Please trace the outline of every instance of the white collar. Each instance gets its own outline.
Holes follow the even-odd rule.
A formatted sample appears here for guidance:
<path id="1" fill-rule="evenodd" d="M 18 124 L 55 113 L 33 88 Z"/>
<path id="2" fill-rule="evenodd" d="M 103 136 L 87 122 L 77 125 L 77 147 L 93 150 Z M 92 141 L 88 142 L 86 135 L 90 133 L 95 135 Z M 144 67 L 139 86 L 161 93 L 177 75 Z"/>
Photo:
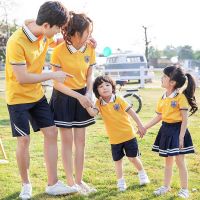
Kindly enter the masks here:
<path id="1" fill-rule="evenodd" d="M 175 98 L 173 97 L 177 96 L 178 92 L 178 90 L 175 90 L 175 91 L 168 96 L 167 97 L 166 91 L 164 94 L 162 98 L 164 99 L 167 98 Z"/>
<path id="2" fill-rule="evenodd" d="M 84 44 L 81 48 L 77 50 L 73 45 L 67 45 L 67 47 L 70 52 L 71 53 L 75 53 L 79 51 L 82 53 L 84 53 L 85 50 L 87 46 L 85 45 Z"/>
<path id="3" fill-rule="evenodd" d="M 102 99 L 101 100 L 100 104 L 101 102 L 101 105 L 106 105 L 106 104 L 114 102 L 116 99 L 116 97 L 113 93 L 112 95 L 109 102 L 108 103 Z"/>
<path id="4" fill-rule="evenodd" d="M 22 29 L 25 34 L 30 41 L 33 42 L 37 41 L 38 39 L 29 29 L 25 24 L 22 26 Z"/>

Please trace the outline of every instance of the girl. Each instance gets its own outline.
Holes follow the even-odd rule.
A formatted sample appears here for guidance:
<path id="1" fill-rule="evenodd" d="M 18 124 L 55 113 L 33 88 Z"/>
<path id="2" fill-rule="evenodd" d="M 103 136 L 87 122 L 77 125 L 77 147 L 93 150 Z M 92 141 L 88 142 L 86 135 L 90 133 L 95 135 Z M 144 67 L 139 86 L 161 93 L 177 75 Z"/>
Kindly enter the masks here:
<path id="1" fill-rule="evenodd" d="M 145 127 L 147 129 L 153 126 L 162 120 L 162 125 L 159 131 L 152 149 L 152 151 L 159 152 L 159 155 L 165 157 L 165 166 L 164 181 L 164 185 L 154 191 L 154 195 L 162 195 L 170 190 L 170 183 L 172 175 L 172 168 L 174 157 L 179 171 L 181 188 L 178 194 L 179 197 L 185 198 L 189 198 L 188 183 L 188 175 L 187 168 L 185 162 L 185 154 L 194 153 L 194 149 L 191 137 L 189 132 L 187 128 L 188 114 L 188 108 L 190 104 L 190 111 L 192 116 L 197 110 L 197 106 L 194 95 L 195 91 L 195 83 L 193 77 L 189 74 L 184 74 L 182 68 L 175 66 L 169 66 L 164 69 L 164 73 L 162 79 L 162 87 L 166 89 L 166 91 L 159 101 L 156 110 L 157 116 L 150 121 Z M 185 83 L 187 79 L 187 86 L 185 90 L 180 94 L 179 90 Z"/>
<path id="2" fill-rule="evenodd" d="M 138 126 L 140 133 L 143 134 L 145 130 L 139 118 L 130 105 L 121 98 L 115 95 L 115 84 L 113 80 L 108 76 L 98 76 L 94 82 L 93 89 L 95 95 L 98 99 L 96 103 L 96 108 L 87 108 L 87 110 L 91 116 L 96 116 L 99 111 L 101 115 L 105 124 L 106 129 L 110 140 L 113 160 L 114 160 L 118 182 L 117 181 L 117 186 L 119 191 L 126 191 L 126 183 L 123 177 L 122 164 L 122 160 L 125 154 L 137 169 L 140 183 L 142 185 L 149 183 L 148 177 L 144 169 L 141 161 L 139 157 L 140 153 L 139 154 L 138 146 L 135 133 L 132 126 L 129 115 L 131 116 Z"/>
<path id="3" fill-rule="evenodd" d="M 95 64 L 95 51 L 87 42 L 91 35 L 93 26 L 92 22 L 85 14 L 76 14 L 71 11 L 69 21 L 66 28 L 63 28 L 62 33 L 65 41 L 55 48 L 52 55 L 51 62 L 54 71 L 62 70 L 74 76 L 69 80 L 65 81 L 64 84 L 58 82 L 54 82 L 54 89 L 50 103 L 52 110 L 54 113 L 54 120 L 57 127 L 59 127 L 61 135 L 62 151 L 62 158 L 68 185 L 74 188 L 77 188 L 80 193 L 87 194 L 96 190 L 90 187 L 82 181 L 84 162 L 85 136 L 87 126 L 95 123 L 95 120 L 87 113 L 86 108 L 92 105 L 91 97 L 92 91 L 92 69 Z M 74 160 L 75 176 L 75 180 L 73 176 L 73 169 L 72 148 L 74 143 L 75 149 Z"/>

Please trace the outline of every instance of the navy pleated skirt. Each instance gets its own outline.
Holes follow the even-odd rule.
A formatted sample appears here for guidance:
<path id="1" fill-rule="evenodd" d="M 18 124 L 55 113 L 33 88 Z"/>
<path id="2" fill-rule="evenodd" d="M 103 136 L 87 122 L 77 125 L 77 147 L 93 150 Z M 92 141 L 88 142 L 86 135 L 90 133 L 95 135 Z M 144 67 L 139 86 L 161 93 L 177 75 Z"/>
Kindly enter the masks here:
<path id="1" fill-rule="evenodd" d="M 50 106 L 53 113 L 54 118 L 54 122 L 57 127 L 68 128 L 83 128 L 91 125 L 95 123 L 95 119 L 89 115 L 85 108 L 80 104 L 78 100 L 70 96 L 66 95 L 55 89 L 54 88 L 50 102 Z M 85 88 L 78 90 L 74 90 L 77 92 L 83 95 L 85 95 L 86 91 L 86 88 Z"/>
<path id="2" fill-rule="evenodd" d="M 160 156 L 165 157 L 171 156 L 175 156 L 181 154 L 187 154 L 194 153 L 194 149 L 192 139 L 188 129 L 186 129 L 186 132 L 184 138 L 184 147 L 181 149 L 179 149 L 179 137 L 181 126 L 181 122 L 175 123 L 170 123 L 162 122 L 162 125 L 159 131 L 153 146 L 152 149 L 152 151 L 158 152 Z"/>

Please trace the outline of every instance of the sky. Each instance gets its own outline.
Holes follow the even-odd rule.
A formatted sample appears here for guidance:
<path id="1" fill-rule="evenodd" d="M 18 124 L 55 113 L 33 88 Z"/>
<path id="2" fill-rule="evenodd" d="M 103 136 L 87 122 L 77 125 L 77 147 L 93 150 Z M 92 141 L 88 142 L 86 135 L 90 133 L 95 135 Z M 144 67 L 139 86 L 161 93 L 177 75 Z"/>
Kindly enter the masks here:
<path id="1" fill-rule="evenodd" d="M 69 10 L 73 10 L 76 12 L 84 12 L 94 21 L 94 27 L 93 36 L 97 41 L 98 44 L 97 49 L 100 53 L 105 47 L 109 47 L 114 51 L 118 48 L 125 50 L 131 50 L 135 52 L 144 52 L 145 47 L 144 32 L 143 26 L 147 27 L 147 35 L 151 45 L 161 50 L 167 45 L 178 46 L 188 45 L 192 46 L 193 50 L 200 50 L 200 31 L 199 20 L 200 14 L 199 10 L 200 4 L 200 0 L 60 0 Z M 9 10 L 9 19 L 17 19 L 17 24 L 22 25 L 25 19 L 36 18 L 39 7 L 46 0 L 12 0 L 15 1 L 14 10 Z"/>

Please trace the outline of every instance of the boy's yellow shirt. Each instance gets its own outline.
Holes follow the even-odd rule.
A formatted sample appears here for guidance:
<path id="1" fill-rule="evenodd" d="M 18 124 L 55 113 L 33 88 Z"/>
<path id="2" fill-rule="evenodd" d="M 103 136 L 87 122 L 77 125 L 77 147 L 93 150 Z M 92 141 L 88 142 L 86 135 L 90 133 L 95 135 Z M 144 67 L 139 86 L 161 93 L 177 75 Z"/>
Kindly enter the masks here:
<path id="1" fill-rule="evenodd" d="M 189 106 L 188 102 L 184 94 L 174 92 L 170 97 L 165 97 L 165 95 L 163 95 L 163 97 L 159 99 L 157 106 L 156 111 L 158 114 L 162 114 L 162 121 L 169 123 L 174 123 L 183 121 L 182 120 L 181 111 L 179 110 L 188 110 Z"/>
<path id="2" fill-rule="evenodd" d="M 85 87 L 86 86 L 88 69 L 96 64 L 96 57 L 94 48 L 91 45 L 87 44 L 88 45 L 82 47 L 80 50 L 76 50 L 72 45 L 68 45 L 64 42 L 62 43 L 56 47 L 55 47 L 51 57 L 51 64 L 53 67 L 54 72 L 57 69 L 61 70 L 70 74 L 74 76 L 70 80 L 70 82 L 67 78 L 64 84 L 71 89 L 81 89 Z"/>
<path id="3" fill-rule="evenodd" d="M 36 38 L 28 29 L 27 27 L 22 27 L 13 33 L 13 35 L 9 38 L 6 49 L 6 65 L 5 69 L 6 77 L 6 101 L 8 105 L 28 103 L 36 102 L 41 99 L 45 95 L 42 88 L 41 83 L 27 84 L 20 84 L 15 77 L 13 69 L 13 65 L 18 66 L 22 65 L 27 66 L 27 70 L 29 73 L 40 74 L 42 71 L 44 66 L 47 49 L 49 45 L 52 40 L 45 37 Z"/>
<path id="4" fill-rule="evenodd" d="M 137 136 L 136 135 L 131 122 L 130 117 L 127 111 L 131 106 L 122 98 L 118 96 L 113 95 L 110 102 L 109 103 L 105 103 L 104 101 L 97 100 L 96 105 L 101 115 L 105 125 L 106 131 L 109 137 L 109 139 L 111 144 L 118 144 L 132 139 Z"/>

